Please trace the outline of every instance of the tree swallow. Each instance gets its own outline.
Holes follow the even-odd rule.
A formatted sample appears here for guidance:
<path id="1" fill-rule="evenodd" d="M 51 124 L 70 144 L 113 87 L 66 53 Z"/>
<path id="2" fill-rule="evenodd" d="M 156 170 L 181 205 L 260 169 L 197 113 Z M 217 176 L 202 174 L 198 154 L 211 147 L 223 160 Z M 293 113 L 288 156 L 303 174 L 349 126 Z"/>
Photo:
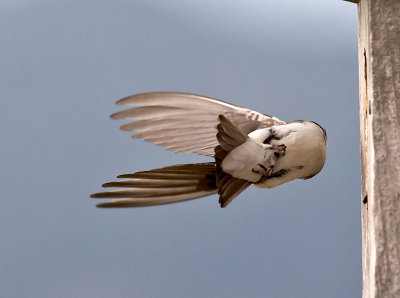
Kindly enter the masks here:
<path id="1" fill-rule="evenodd" d="M 179 202 L 218 193 L 220 206 L 225 207 L 244 190 L 251 185 L 263 188 L 272 188 L 295 179 L 308 179 L 319 173 L 323 168 L 326 157 L 327 135 L 325 130 L 315 122 L 303 120 L 288 122 L 244 108 L 211 98 L 186 93 L 164 92 L 153 92 L 130 96 L 117 101 L 117 105 L 134 107 L 110 115 L 112 119 L 135 120 L 120 127 L 125 131 L 136 131 L 132 138 L 142 138 L 177 153 L 190 152 L 214 158 L 214 162 L 175 165 L 152 170 L 120 175 L 121 180 L 103 184 L 103 187 L 116 187 L 116 190 L 92 194 L 91 198 L 114 198 L 114 200 L 99 203 L 97 207 L 134 207 L 158 205 Z"/>

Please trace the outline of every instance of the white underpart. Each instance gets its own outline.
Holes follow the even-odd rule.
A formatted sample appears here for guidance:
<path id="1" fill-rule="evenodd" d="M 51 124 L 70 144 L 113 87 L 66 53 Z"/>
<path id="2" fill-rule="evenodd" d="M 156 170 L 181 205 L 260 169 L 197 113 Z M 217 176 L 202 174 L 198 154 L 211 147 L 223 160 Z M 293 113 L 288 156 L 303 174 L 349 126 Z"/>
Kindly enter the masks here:
<path id="1" fill-rule="evenodd" d="M 272 188 L 292 180 L 302 178 L 306 178 L 314 175 L 320 172 L 325 162 L 326 156 L 326 140 L 324 140 L 324 134 L 320 127 L 313 123 L 308 121 L 303 122 L 295 122 L 280 126 L 276 126 L 275 129 L 284 136 L 279 140 L 272 141 L 271 144 L 285 144 L 286 148 L 285 155 L 277 160 L 274 169 L 274 174 L 282 169 L 289 169 L 290 171 L 281 177 L 270 178 L 259 184 L 254 185 L 263 188 Z"/>
<path id="2" fill-rule="evenodd" d="M 233 176 L 233 177 L 255 182 L 259 181 L 263 175 L 262 173 L 255 173 L 253 169 L 259 172 L 263 172 L 265 170 L 258 165 L 261 164 L 266 168 L 270 168 L 274 166 L 276 158 L 270 148 L 273 146 L 261 143 L 270 135 L 270 129 L 261 129 L 252 132 L 248 135 L 249 137 L 246 142 L 232 150 L 225 158 L 222 163 L 222 169 L 227 173 Z"/>
<path id="3" fill-rule="evenodd" d="M 273 166 L 273 174 L 283 169 L 288 170 L 286 174 L 281 177 L 274 177 L 266 180 L 263 182 L 254 186 L 265 188 L 272 188 L 289 181 L 300 178 L 305 178 L 317 174 L 322 168 L 325 162 L 326 150 L 326 143 L 324 139 L 322 130 L 318 126 L 311 122 L 306 121 L 304 122 L 295 122 L 263 129 L 257 130 L 249 134 L 249 139 L 243 144 L 231 151 L 227 156 L 222 163 L 222 169 L 234 177 L 244 179 L 253 182 L 257 182 L 263 176 L 252 171 L 260 163 L 266 167 Z M 276 159 L 273 153 L 275 151 L 268 149 L 273 145 L 279 145 L 282 144 L 286 145 L 285 155 Z M 263 144 L 263 141 L 271 134 L 269 133 L 273 130 L 280 140 L 272 140 L 270 145 Z"/>

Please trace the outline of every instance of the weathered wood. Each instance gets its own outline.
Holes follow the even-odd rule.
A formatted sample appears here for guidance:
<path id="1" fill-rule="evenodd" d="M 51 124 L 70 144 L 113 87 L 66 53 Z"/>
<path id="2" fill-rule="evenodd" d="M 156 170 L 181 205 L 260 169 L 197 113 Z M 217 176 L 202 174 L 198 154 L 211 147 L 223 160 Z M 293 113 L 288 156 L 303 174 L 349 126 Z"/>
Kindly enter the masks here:
<path id="1" fill-rule="evenodd" d="M 372 230 L 369 229 L 369 220 L 373 220 L 368 211 L 372 211 L 371 207 L 374 200 L 371 189 L 371 175 L 373 171 L 370 167 L 373 157 L 371 156 L 372 150 L 368 146 L 372 144 L 371 137 L 371 127 L 370 123 L 372 112 L 372 105 L 371 108 L 371 115 L 369 112 L 369 106 L 372 102 L 372 95 L 367 93 L 372 90 L 370 89 L 372 76 L 368 76 L 371 72 L 369 40 L 369 29 L 368 13 L 366 7 L 367 1 L 358 2 L 358 12 L 359 16 L 358 23 L 358 53 L 359 75 L 359 104 L 360 130 L 361 164 L 361 194 L 362 240 L 363 294 L 363 298 L 370 298 L 374 297 L 371 293 L 370 288 L 373 279 L 371 275 L 373 271 L 371 271 L 371 234 Z"/>
<path id="2" fill-rule="evenodd" d="M 363 298 L 400 297 L 400 0 L 359 0 L 358 4 L 359 22 L 359 82 L 361 155 L 362 179 L 362 244 L 363 266 Z"/>

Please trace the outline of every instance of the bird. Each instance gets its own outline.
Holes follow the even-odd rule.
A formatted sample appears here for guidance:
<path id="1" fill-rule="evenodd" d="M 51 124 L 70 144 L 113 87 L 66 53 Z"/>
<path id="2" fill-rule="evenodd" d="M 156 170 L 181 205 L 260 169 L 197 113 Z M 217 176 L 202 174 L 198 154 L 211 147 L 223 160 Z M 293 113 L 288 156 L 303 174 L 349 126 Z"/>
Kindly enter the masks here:
<path id="1" fill-rule="evenodd" d="M 282 121 L 277 118 L 219 100 L 194 94 L 175 92 L 148 92 L 125 97 L 115 103 L 120 106 L 129 107 L 111 115 L 112 119 L 131 120 L 119 128 L 124 131 L 134 131 L 132 138 L 140 138 L 178 153 L 195 153 L 213 158 L 211 162 L 172 165 L 150 170 L 118 175 L 119 181 L 104 183 L 103 187 L 116 189 L 92 194 L 90 198 L 101 199 L 113 199 L 99 203 L 96 207 L 107 208 L 138 207 L 168 204 L 190 200 L 215 194 L 219 194 L 219 204 L 223 208 L 229 205 L 239 194 L 252 185 L 262 188 L 273 188 L 295 179 L 309 179 L 321 171 L 326 160 L 327 137 L 326 130 L 315 122 L 306 120 Z"/>

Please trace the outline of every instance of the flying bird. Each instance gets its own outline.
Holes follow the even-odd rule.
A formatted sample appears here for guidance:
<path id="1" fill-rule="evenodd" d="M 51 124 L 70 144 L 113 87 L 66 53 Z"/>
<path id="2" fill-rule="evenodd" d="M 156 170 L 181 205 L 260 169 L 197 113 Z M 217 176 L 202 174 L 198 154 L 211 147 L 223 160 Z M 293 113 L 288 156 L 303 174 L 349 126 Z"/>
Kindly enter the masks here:
<path id="1" fill-rule="evenodd" d="M 141 172 L 119 175 L 120 180 L 103 184 L 105 188 L 112 187 L 118 189 L 92 194 L 91 197 L 98 199 L 113 198 L 114 200 L 99 203 L 97 207 L 137 207 L 167 204 L 189 200 L 218 193 L 220 206 L 225 207 L 250 185 L 263 188 L 272 188 L 295 179 L 308 179 L 319 173 L 323 168 L 326 156 L 327 136 L 325 129 L 313 121 L 299 120 L 288 122 L 263 114 L 218 100 L 193 94 L 170 92 L 153 92 L 130 96 L 117 101 L 116 105 L 134 107 L 111 114 L 111 119 L 120 119 L 135 120 L 121 126 L 122 131 L 136 131 L 132 138 L 142 138 L 177 153 L 190 152 L 211 157 L 215 160 L 205 163 L 175 165 Z"/>

